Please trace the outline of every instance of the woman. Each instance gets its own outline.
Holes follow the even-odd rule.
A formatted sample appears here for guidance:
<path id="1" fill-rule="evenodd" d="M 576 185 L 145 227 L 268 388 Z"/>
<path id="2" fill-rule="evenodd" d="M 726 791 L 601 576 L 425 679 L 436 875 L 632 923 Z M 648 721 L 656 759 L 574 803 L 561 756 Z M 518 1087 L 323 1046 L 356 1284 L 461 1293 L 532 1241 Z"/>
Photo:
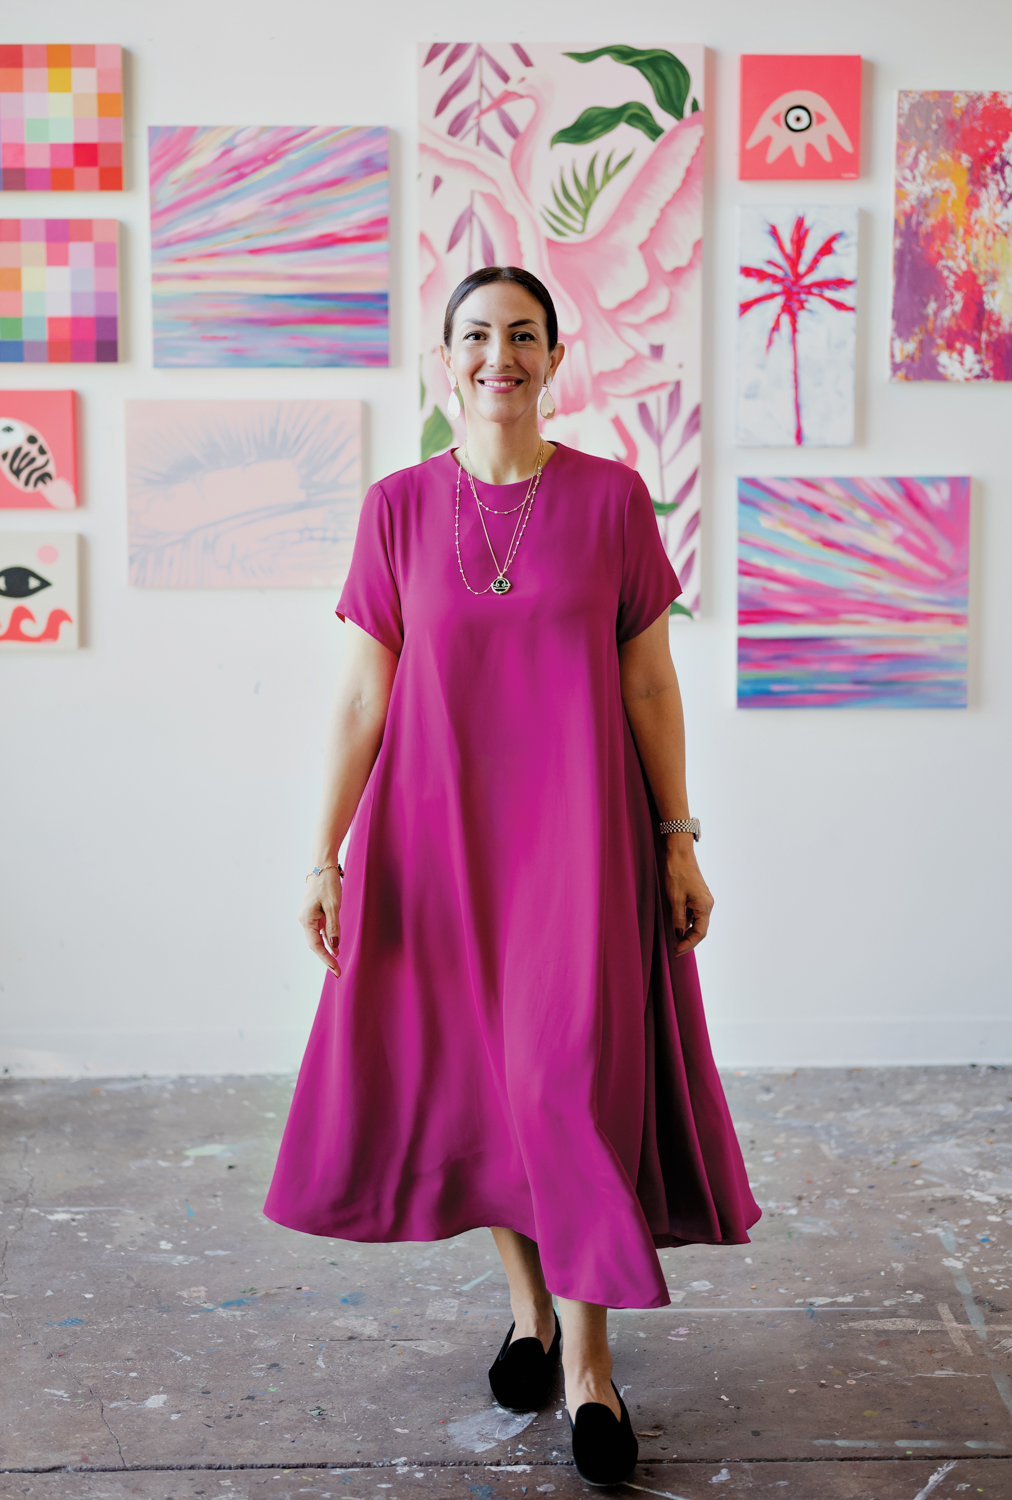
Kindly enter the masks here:
<path id="1" fill-rule="evenodd" d="M 466 445 L 390 477 L 368 490 L 339 611 L 348 637 L 328 739 L 324 795 L 300 920 L 311 946 L 329 969 L 265 1210 L 275 1221 L 306 1232 L 361 1241 L 435 1240 L 479 1226 L 491 1227 L 508 1278 L 514 1323 L 489 1374 L 494 1395 L 516 1410 L 546 1402 L 560 1348 L 577 1468 L 590 1483 L 616 1483 L 633 1469 L 637 1441 L 611 1376 L 607 1307 L 658 1307 L 670 1302 L 655 1248 L 692 1242 L 741 1244 L 758 1217 L 706 1037 L 692 951 L 705 936 L 713 901 L 697 866 L 685 787 L 682 708 L 668 645 L 668 607 L 678 593 L 642 479 L 628 468 L 543 441 L 537 418 L 554 410 L 549 387 L 564 356 L 550 294 L 536 278 L 514 267 L 486 268 L 463 280 L 447 306 L 443 351 L 453 414 L 464 403 Z M 344 885 L 337 850 L 352 829 Z"/>

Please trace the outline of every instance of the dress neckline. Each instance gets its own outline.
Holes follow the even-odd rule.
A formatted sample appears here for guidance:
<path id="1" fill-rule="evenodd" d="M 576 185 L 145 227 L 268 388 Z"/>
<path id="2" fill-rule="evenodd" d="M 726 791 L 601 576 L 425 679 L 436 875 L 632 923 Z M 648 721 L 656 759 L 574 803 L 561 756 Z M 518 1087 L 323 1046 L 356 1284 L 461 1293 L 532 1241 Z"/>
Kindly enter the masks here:
<path id="1" fill-rule="evenodd" d="M 500 485 L 495 485 L 488 481 L 478 478 L 476 482 L 485 488 L 497 491 L 501 497 L 512 490 L 519 490 L 529 485 L 532 475 L 523 479 Z M 460 468 L 462 477 L 466 477 L 468 471 L 463 469 L 456 457 L 453 449 L 448 449 L 442 457 L 446 458 L 453 474 L 454 483 L 456 480 L 456 471 Z M 554 441 L 555 450 L 542 467 L 542 479 L 548 471 L 551 464 L 556 461 L 566 451 L 566 445 Z"/>

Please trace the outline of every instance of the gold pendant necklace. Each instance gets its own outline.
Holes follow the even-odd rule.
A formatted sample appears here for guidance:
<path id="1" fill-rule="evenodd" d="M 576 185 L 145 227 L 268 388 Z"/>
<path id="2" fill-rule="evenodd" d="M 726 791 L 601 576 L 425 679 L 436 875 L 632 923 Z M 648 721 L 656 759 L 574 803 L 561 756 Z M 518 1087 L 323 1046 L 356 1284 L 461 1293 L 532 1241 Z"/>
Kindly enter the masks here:
<path id="1" fill-rule="evenodd" d="M 514 560 L 531 514 L 543 467 L 544 441 L 540 440 L 535 471 L 529 482 L 527 492 L 520 506 L 507 511 L 495 511 L 483 505 L 478 496 L 473 475 L 470 470 L 466 441 L 463 450 L 463 459 L 468 464 L 467 473 L 479 516 L 497 574 L 485 589 L 475 590 L 467 580 L 461 556 L 459 538 L 459 510 L 461 471 L 465 465 L 459 461 L 457 465 L 455 519 L 455 540 L 458 564 L 463 582 L 471 594 L 480 595 L 491 591 L 500 596 L 509 592 L 512 586 L 505 574 Z M 520 512 L 504 563 L 500 566 L 490 539 L 482 509 L 487 509 L 494 514 L 511 514 L 518 508 Z"/>

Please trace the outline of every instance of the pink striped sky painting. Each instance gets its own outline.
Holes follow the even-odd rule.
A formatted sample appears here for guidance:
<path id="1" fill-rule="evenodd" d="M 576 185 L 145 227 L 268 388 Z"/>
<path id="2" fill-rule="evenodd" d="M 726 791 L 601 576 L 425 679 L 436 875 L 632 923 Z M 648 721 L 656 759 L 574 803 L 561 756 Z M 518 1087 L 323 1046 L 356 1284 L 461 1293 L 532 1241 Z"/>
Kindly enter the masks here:
<path id="1" fill-rule="evenodd" d="M 966 707 L 970 480 L 965 477 L 893 478 L 739 478 L 739 611 L 738 702 L 740 707 Z"/>
<path id="2" fill-rule="evenodd" d="M 149 129 L 151 196 L 154 363 L 159 366 L 387 366 L 388 360 L 388 140 L 384 127 L 177 127 Z"/>

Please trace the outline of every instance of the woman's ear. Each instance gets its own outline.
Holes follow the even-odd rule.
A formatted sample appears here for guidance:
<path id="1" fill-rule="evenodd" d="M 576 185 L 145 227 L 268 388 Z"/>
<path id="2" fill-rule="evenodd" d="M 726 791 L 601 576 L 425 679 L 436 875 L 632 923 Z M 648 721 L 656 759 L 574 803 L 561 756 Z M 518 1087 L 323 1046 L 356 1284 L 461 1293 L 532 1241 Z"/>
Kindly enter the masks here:
<path id="1" fill-rule="evenodd" d="M 554 378 L 565 355 L 566 350 L 564 345 L 560 343 L 551 351 L 550 358 L 549 374 Z"/>

